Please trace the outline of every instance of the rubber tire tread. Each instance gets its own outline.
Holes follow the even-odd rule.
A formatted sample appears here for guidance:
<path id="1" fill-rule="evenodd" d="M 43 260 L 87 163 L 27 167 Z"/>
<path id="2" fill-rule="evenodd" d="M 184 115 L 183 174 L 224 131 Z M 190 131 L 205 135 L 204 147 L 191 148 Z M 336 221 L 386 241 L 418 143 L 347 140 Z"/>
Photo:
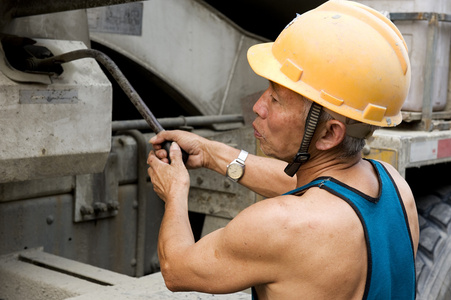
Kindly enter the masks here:
<path id="1" fill-rule="evenodd" d="M 451 185 L 436 189 L 433 193 L 417 198 L 416 202 L 419 215 L 420 233 L 420 237 L 419 246 L 416 259 L 417 296 L 416 300 L 447 300 L 451 299 Z"/>

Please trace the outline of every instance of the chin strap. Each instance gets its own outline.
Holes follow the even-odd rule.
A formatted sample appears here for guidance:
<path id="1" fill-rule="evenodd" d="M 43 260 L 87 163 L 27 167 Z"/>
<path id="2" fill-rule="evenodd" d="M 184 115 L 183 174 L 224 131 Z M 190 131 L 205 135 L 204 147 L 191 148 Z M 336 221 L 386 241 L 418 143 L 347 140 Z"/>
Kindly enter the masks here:
<path id="1" fill-rule="evenodd" d="M 301 144 L 300 148 L 297 153 L 293 159 L 293 162 L 289 163 L 285 169 L 285 173 L 291 177 L 295 175 L 302 164 L 308 161 L 310 157 L 308 150 L 310 143 L 316 129 L 322 110 L 322 106 L 314 102 L 313 102 L 311 106 L 306 120 L 305 127 L 305 132 Z"/>

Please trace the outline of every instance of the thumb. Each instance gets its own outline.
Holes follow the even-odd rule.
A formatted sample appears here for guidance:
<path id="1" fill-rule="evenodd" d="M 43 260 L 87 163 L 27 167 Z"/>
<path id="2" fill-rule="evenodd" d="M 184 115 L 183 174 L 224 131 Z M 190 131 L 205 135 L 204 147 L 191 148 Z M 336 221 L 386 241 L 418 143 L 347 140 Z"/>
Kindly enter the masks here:
<path id="1" fill-rule="evenodd" d="M 180 146 L 175 142 L 172 142 L 170 147 L 170 151 L 169 155 L 172 163 L 178 164 L 182 163 L 182 155 Z"/>

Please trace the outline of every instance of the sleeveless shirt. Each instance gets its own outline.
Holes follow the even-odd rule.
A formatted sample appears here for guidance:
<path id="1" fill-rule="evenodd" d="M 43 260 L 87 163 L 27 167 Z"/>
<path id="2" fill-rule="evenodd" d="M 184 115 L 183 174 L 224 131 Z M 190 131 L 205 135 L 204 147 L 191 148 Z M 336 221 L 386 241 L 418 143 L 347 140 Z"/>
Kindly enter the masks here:
<path id="1" fill-rule="evenodd" d="M 367 248 L 368 271 L 363 299 L 367 300 L 380 299 L 415 299 L 416 282 L 413 244 L 406 212 L 397 187 L 392 177 L 381 163 L 373 160 L 368 160 L 376 170 L 380 186 L 378 198 L 371 197 L 331 177 L 319 177 L 306 185 L 286 193 L 285 195 L 296 195 L 301 194 L 311 187 L 317 187 L 325 190 L 340 198 L 349 204 L 358 216 L 363 227 Z M 258 299 L 255 289 L 252 287 L 252 299 Z"/>

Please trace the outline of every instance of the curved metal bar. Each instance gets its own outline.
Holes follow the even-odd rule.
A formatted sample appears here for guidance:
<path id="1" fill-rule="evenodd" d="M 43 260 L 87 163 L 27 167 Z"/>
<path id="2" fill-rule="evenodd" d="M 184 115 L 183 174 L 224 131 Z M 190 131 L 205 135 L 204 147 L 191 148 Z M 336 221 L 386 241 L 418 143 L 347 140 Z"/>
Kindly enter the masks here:
<path id="1" fill-rule="evenodd" d="M 28 61 L 28 67 L 29 71 L 35 71 L 55 65 L 62 64 L 76 60 L 86 58 L 93 58 L 103 65 L 116 81 L 149 125 L 152 130 L 156 133 L 164 130 L 153 114 L 146 105 L 133 87 L 114 62 L 105 54 L 97 50 L 91 49 L 81 49 L 44 59 L 30 58 Z"/>

